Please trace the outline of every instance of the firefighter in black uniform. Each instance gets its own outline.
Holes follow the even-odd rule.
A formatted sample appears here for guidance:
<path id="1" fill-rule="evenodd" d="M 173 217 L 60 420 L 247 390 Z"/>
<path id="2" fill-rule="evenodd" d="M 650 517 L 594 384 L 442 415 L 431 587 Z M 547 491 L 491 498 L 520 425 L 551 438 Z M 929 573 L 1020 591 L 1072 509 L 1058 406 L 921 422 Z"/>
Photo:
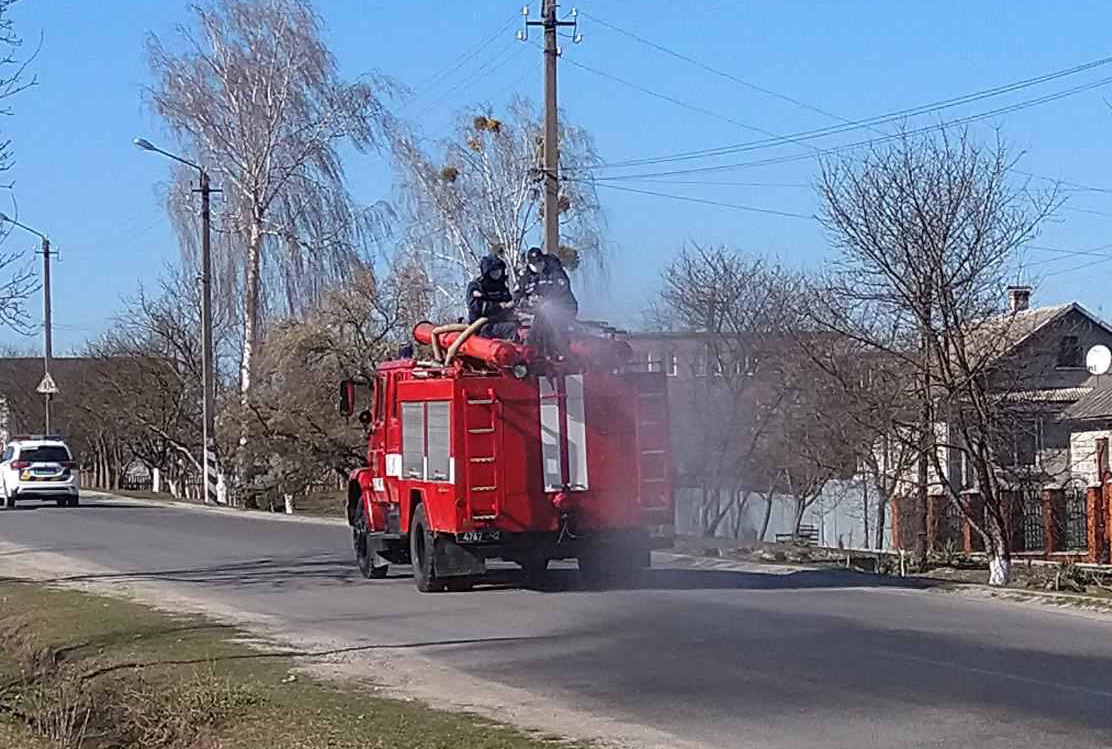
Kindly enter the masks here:
<path id="1" fill-rule="evenodd" d="M 480 276 L 471 281 L 467 288 L 468 322 L 473 323 L 484 316 L 489 321 L 477 332 L 480 337 L 495 339 L 512 339 L 516 337 L 518 324 L 513 312 L 514 301 L 506 280 L 506 266 L 502 259 L 493 255 L 487 255 L 480 260 Z"/>
<path id="2" fill-rule="evenodd" d="M 569 278 L 560 261 L 556 256 L 544 253 L 537 247 L 531 247 L 526 254 L 526 266 L 521 276 L 515 298 L 519 309 L 533 314 L 534 318 L 529 334 L 529 343 L 537 348 L 542 355 L 561 357 L 567 352 L 567 334 L 577 314 L 578 304 L 572 291 Z"/>

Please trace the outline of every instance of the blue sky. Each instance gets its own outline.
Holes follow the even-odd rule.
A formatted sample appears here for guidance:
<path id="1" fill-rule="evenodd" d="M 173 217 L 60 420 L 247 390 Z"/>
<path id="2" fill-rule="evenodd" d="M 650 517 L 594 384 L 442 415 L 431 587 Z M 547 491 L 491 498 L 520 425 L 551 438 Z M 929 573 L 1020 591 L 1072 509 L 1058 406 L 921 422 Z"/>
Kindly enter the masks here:
<path id="1" fill-rule="evenodd" d="M 867 2 L 855 0 L 679 3 L 662 0 L 586 0 L 580 4 L 583 44 L 566 46 L 559 85 L 565 114 L 592 132 L 604 161 L 620 161 L 746 142 L 764 137 L 750 127 L 782 135 L 835 124 L 836 120 L 696 68 L 598 23 L 604 21 L 772 91 L 849 119 L 866 117 L 1008 83 L 1108 56 L 1112 7 L 1106 2 L 997 1 Z M 54 274 L 56 349 L 70 352 L 101 331 L 140 283 L 151 284 L 179 254 L 157 191 L 170 172 L 168 164 L 129 145 L 136 134 L 173 145 L 143 102 L 141 88 L 149 79 L 143 46 L 147 32 L 166 34 L 187 17 L 186 3 L 175 0 L 22 0 L 12 15 L 30 47 L 43 34 L 42 52 L 32 66 L 40 84 L 14 101 L 15 113 L 2 124 L 16 151 L 15 192 L 21 219 L 49 233 L 63 257 Z M 332 49 L 349 77 L 375 68 L 413 87 L 416 96 L 400 110 L 432 138 L 441 133 L 457 112 L 474 102 L 504 103 L 512 93 L 540 95 L 540 53 L 532 46 L 514 42 L 522 0 L 422 3 L 405 0 L 317 0 Z M 830 257 L 827 241 L 814 221 L 601 188 L 613 258 L 607 291 L 583 300 L 587 312 L 629 322 L 648 296 L 661 266 L 686 242 L 721 243 L 802 266 L 817 267 Z M 978 133 L 999 127 L 1028 172 L 1112 190 L 1108 169 L 1112 131 L 1111 85 L 979 123 Z M 681 183 L 619 182 L 624 187 L 806 215 L 815 213 L 813 158 L 688 176 Z M 1077 301 L 1112 317 L 1112 258 L 1031 249 L 1031 271 L 1043 276 L 1035 302 Z M 1046 226 L 1036 245 L 1077 251 L 1105 245 L 1112 223 L 1112 192 L 1070 191 L 1068 207 Z M 1112 64 L 1081 74 L 955 109 L 910 124 L 978 113 L 1112 76 Z M 353 193 L 367 203 L 390 197 L 390 168 L 380 157 L 355 155 L 347 164 Z M 799 144 L 789 144 L 726 159 L 678 165 L 698 167 L 807 153 Z M 491 37 L 493 41 L 447 76 L 428 82 Z M 656 92 L 653 96 L 569 63 L 575 62 Z M 868 137 L 866 130 L 815 143 L 824 147 Z M 5 249 L 32 248 L 33 239 L 13 233 Z M 0 331 L 0 342 L 36 346 L 38 342 Z M 41 300 L 33 299 L 31 312 L 39 321 Z"/>

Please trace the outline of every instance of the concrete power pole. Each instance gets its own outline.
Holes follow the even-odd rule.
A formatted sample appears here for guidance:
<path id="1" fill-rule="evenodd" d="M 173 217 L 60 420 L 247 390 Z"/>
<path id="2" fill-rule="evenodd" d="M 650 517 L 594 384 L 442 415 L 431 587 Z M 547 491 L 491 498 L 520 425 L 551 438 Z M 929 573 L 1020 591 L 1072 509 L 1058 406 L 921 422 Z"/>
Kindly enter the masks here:
<path id="1" fill-rule="evenodd" d="M 542 18 L 538 21 L 526 21 L 526 31 L 518 37 L 527 40 L 528 26 L 542 26 L 544 31 L 544 112 L 543 167 L 545 188 L 544 203 L 544 252 L 556 256 L 560 246 L 559 215 L 559 193 L 560 189 L 558 100 L 557 91 L 557 64 L 560 53 L 558 42 L 558 30 L 562 27 L 577 27 L 576 12 L 572 11 L 572 21 L 558 21 L 556 0 L 542 0 Z M 577 42 L 582 38 L 573 30 L 573 40 Z"/>
<path id="2" fill-rule="evenodd" d="M 41 253 L 43 257 L 43 287 L 44 309 L 44 384 L 51 375 L 52 351 L 52 315 L 50 262 L 51 254 L 49 239 L 43 237 L 41 241 Z M 52 415 L 51 411 L 53 392 L 44 392 L 45 412 L 45 434 L 50 435 L 52 431 Z"/>
<path id="3" fill-rule="evenodd" d="M 211 214 L 210 201 L 212 189 L 208 172 L 203 168 L 199 170 L 202 224 L 201 282 L 202 365 L 203 455 L 203 481 L 204 503 L 217 503 L 219 489 L 218 484 L 219 470 L 215 451 L 214 398 L 215 386 L 211 288 L 212 284 L 211 241 Z"/>

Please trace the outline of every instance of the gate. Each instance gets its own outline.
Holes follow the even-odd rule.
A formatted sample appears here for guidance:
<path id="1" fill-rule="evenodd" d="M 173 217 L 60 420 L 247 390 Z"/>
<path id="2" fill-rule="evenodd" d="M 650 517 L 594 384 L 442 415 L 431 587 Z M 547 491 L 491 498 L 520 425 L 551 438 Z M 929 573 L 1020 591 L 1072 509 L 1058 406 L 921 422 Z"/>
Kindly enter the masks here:
<path id="1" fill-rule="evenodd" d="M 1044 551 L 1046 543 L 1042 498 L 1040 492 L 1033 490 L 1024 490 L 1021 495 L 1022 526 L 1021 531 L 1022 551 Z"/>
<path id="2" fill-rule="evenodd" d="M 1088 526 L 1086 490 L 1082 487 L 1072 486 L 1066 489 L 1065 498 L 1065 509 L 1061 536 L 1065 550 L 1070 551 L 1086 550 L 1088 546 Z"/>

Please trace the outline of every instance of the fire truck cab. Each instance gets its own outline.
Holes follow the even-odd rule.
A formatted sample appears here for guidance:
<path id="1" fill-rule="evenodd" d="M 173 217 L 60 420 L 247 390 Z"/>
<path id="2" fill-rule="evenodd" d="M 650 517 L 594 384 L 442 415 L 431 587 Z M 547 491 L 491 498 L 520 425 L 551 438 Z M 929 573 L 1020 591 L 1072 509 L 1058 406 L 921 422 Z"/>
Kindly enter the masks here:
<path id="1" fill-rule="evenodd" d="M 417 586 L 423 592 L 467 589 L 484 576 L 488 559 L 516 562 L 530 579 L 540 579 L 553 559 L 577 559 L 582 575 L 591 583 L 601 583 L 649 566 L 652 546 L 670 544 L 673 516 L 666 380 L 662 373 L 622 372 L 620 359 L 628 357 L 629 345 L 617 339 L 590 336 L 572 341 L 573 354 L 557 366 L 533 360 L 527 345 L 472 337 L 467 330 L 423 323 L 413 331 L 418 342 L 433 344 L 433 360 L 402 359 L 380 364 L 371 387 L 371 408 L 360 416 L 368 433 L 367 464 L 350 475 L 347 509 L 359 569 L 368 578 L 385 578 L 389 564 L 411 564 Z M 341 387 L 341 410 L 351 414 L 355 386 L 347 381 Z"/>

